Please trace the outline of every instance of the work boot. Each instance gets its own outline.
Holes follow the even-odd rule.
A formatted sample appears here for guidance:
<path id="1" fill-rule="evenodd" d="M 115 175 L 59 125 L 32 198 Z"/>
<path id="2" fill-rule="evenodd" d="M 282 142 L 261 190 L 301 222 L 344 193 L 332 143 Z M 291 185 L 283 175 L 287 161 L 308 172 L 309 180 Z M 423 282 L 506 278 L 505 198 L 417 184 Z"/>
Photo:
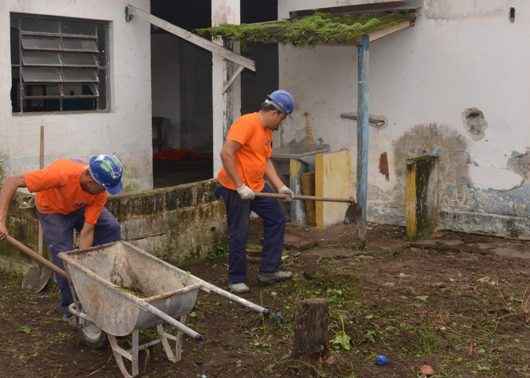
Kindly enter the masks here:
<path id="1" fill-rule="evenodd" d="M 241 294 L 246 293 L 250 291 L 250 288 L 244 283 L 237 283 L 233 284 L 229 284 L 229 287 L 230 291 L 236 294 Z"/>
<path id="2" fill-rule="evenodd" d="M 278 272 L 268 273 L 259 273 L 257 277 L 258 281 L 259 282 L 263 284 L 273 284 L 278 282 L 285 281 L 291 279 L 293 275 L 292 272 L 288 271 L 276 271 Z"/>

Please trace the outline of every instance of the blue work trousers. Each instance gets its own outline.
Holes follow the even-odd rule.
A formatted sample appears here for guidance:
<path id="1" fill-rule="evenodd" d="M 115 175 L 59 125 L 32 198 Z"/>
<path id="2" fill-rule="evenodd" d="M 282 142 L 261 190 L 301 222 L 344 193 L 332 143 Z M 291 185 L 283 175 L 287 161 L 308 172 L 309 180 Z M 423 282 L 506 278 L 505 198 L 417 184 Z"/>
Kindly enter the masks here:
<path id="1" fill-rule="evenodd" d="M 246 251 L 246 245 L 248 237 L 250 211 L 254 212 L 263 219 L 264 229 L 264 239 L 261 260 L 260 273 L 272 273 L 278 271 L 281 264 L 281 259 L 284 241 L 284 233 L 286 221 L 283 210 L 277 199 L 257 197 L 253 200 L 242 200 L 237 191 L 232 190 L 219 186 L 215 191 L 216 196 L 223 199 L 226 209 L 228 223 L 229 241 L 229 283 L 233 284 L 245 282 L 247 270 Z M 273 192 L 267 184 L 263 192 Z"/>
<path id="2" fill-rule="evenodd" d="M 63 261 L 57 256 L 61 252 L 69 251 L 74 249 L 73 242 L 73 230 L 80 232 L 84 224 L 84 208 L 67 215 L 59 214 L 46 214 L 38 213 L 39 220 L 42 226 L 44 239 L 52 259 L 53 263 L 64 270 Z M 100 245 L 120 240 L 121 238 L 121 229 L 119 224 L 116 219 L 107 209 L 104 208 L 95 226 L 93 246 Z M 60 290 L 61 301 L 60 305 L 64 314 L 69 314 L 68 307 L 73 301 L 69 284 L 67 279 L 55 273 L 55 279 Z"/>

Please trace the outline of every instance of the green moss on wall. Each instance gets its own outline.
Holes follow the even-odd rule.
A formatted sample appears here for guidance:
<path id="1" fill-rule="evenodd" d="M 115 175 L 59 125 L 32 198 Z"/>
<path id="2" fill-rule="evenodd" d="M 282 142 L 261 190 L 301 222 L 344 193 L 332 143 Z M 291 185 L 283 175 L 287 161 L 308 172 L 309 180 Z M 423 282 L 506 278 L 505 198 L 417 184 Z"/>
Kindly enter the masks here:
<path id="1" fill-rule="evenodd" d="M 298 19 L 239 25 L 226 24 L 206 29 L 199 29 L 198 33 L 206 37 L 220 37 L 232 40 L 238 40 L 244 43 L 275 43 L 292 44 L 296 46 L 308 46 L 320 44 L 351 44 L 356 42 L 360 36 L 394 26 L 402 22 L 411 20 L 412 16 L 408 14 L 389 14 L 376 17 L 372 16 L 339 16 L 320 13 L 316 14 Z"/>

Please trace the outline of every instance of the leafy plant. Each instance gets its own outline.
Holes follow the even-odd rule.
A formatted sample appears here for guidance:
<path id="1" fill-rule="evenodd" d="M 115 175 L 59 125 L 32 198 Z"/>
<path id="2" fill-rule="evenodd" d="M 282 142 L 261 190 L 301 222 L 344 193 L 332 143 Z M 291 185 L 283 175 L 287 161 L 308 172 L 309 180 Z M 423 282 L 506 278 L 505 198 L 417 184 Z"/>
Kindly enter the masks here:
<path id="1" fill-rule="evenodd" d="M 20 332 L 27 334 L 30 334 L 32 332 L 32 328 L 28 326 L 24 325 L 17 327 L 17 331 Z"/>
<path id="2" fill-rule="evenodd" d="M 345 331 L 344 322 L 344 321 L 342 317 L 340 317 L 342 328 L 335 336 L 331 342 L 333 346 L 337 349 L 342 349 L 346 351 L 350 351 L 351 349 L 351 340 L 350 335 L 349 337 Z"/>
<path id="3" fill-rule="evenodd" d="M 212 251 L 208 254 L 207 258 L 210 260 L 215 260 L 219 259 L 228 255 L 228 247 L 227 243 L 221 243 L 217 245 L 216 245 Z"/>

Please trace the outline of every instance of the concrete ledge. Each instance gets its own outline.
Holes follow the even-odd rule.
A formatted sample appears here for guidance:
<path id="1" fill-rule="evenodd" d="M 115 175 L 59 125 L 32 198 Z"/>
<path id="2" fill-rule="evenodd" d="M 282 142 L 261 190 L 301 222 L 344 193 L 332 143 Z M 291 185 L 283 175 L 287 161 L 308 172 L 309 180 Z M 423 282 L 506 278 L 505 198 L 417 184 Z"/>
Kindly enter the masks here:
<path id="1" fill-rule="evenodd" d="M 213 192 L 216 185 L 214 179 L 201 182 L 154 190 L 128 194 L 114 197 L 109 200 L 107 207 L 117 218 L 121 225 L 123 239 L 130 241 L 147 251 L 175 264 L 181 264 L 182 262 L 205 257 L 216 245 L 224 240 L 226 228 L 224 205 L 215 199 Z M 11 208 L 8 226 L 11 234 L 20 241 L 35 249 L 37 248 L 38 226 L 32 195 L 19 192 Z M 22 272 L 28 269 L 30 262 L 18 252 L 5 243 L 0 243 L 0 266 L 8 270 Z"/>
<path id="2" fill-rule="evenodd" d="M 509 216 L 485 213 L 478 213 L 472 212 L 444 210 L 440 212 L 440 223 L 438 229 L 448 230 L 467 233 L 475 233 L 495 236 L 517 238 L 523 240 L 530 240 L 530 218 L 524 217 Z"/>

